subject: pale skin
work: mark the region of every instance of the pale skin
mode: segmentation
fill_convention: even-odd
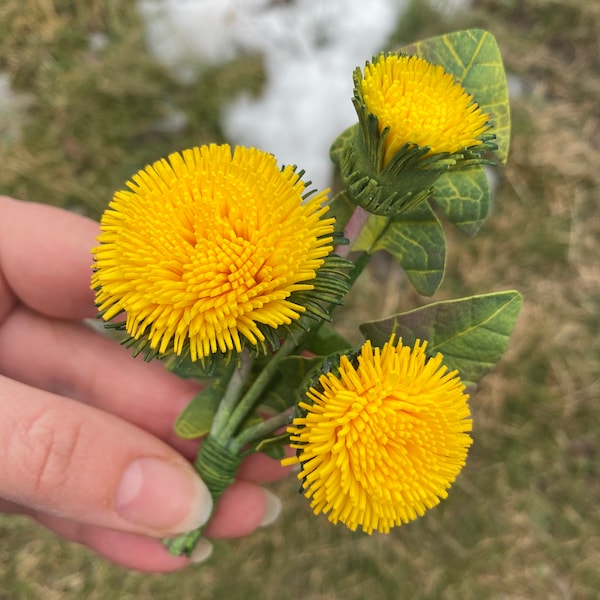
[[[188,463],[197,451],[197,443],[179,440],[172,431],[176,417],[197,390],[199,385],[166,372],[158,361],[147,363],[131,357],[129,352],[82,322],[95,316],[94,297],[90,288],[91,262],[90,249],[97,244],[98,224],[84,217],[49,206],[0,197],[0,421],[0,512],[26,514],[65,539],[86,545],[95,552],[124,567],[151,572],[172,572],[190,563],[188,559],[169,555],[158,539],[187,530],[208,518],[211,506],[205,488]],[[263,455],[255,455],[243,462],[237,481],[226,491],[205,531],[207,538],[227,538],[247,535],[268,519],[269,497],[259,485],[282,478],[287,470]],[[124,485],[124,473],[132,475]]]

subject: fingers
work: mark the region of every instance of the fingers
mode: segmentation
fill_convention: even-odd
[[[1,257],[0,260],[0,325],[17,303],[16,296],[15,296],[2,273]]]
[[[248,482],[237,482],[228,488],[220,500],[215,512],[203,533],[205,538],[228,539],[241,537],[249,534],[258,528],[270,525],[277,519],[281,510],[281,501],[270,492]],[[137,559],[141,556],[131,556],[129,550],[124,553],[123,548],[114,548],[106,541],[115,539],[148,554],[142,559],[144,563],[151,559],[154,563],[149,570],[156,570],[158,566],[156,562],[165,560],[163,554],[169,554],[157,540],[134,534],[114,531],[109,532],[103,528],[82,524],[41,513],[31,513],[32,517],[56,533],[69,540],[84,544],[112,561],[136,569],[148,570],[148,566],[142,566]],[[164,561],[164,569],[180,568],[186,564],[180,560],[174,561]],[[192,559],[206,558],[207,546],[203,545]]]
[[[159,540],[136,534],[86,525],[46,515],[41,514],[34,516],[39,522],[65,539],[87,546],[97,554],[123,567],[145,572],[164,573],[178,570],[190,564],[190,560],[185,557],[178,557],[170,554]],[[207,553],[206,559],[210,554],[210,547]]]
[[[95,239],[99,232],[98,225],[91,220],[79,215],[49,206],[0,197],[0,274],[0,320],[6,307],[6,286],[26,305],[44,314],[64,318],[81,318],[94,316],[95,312],[93,296],[90,285],[92,259],[90,251],[97,243]]]
[[[129,351],[81,323],[43,317],[22,306],[14,310],[0,329],[0,373],[29,385],[85,402],[128,421],[171,443],[177,443],[173,428],[176,417],[199,389],[198,383],[179,378],[167,372],[159,362],[148,363],[133,358]],[[194,444],[186,443],[192,453],[197,448]]]
[[[148,363],[132,357],[128,351],[115,342],[104,337],[83,324],[43,317],[21,307],[14,310],[0,330],[0,373],[34,387],[80,400],[126,420],[162,439],[191,459],[196,454],[198,443],[178,439],[174,432],[175,419],[199,389],[195,382],[181,379],[165,371],[159,362]],[[280,479],[290,470],[281,466],[279,462],[264,455],[254,455],[245,460],[239,472],[239,477],[250,481],[266,483]]]
[[[157,537],[188,531],[206,522],[212,509],[212,502],[207,489],[187,461],[167,445],[148,433],[111,415],[82,404],[0,377],[0,456],[0,495],[10,502],[59,517],[88,524]]]
[[[84,524],[67,519],[32,510],[0,500],[0,511],[27,514],[49,529],[68,540],[85,545],[98,554],[117,564],[127,568],[150,572],[169,572],[183,568],[190,563],[190,559],[170,555],[160,541],[141,535]],[[206,537],[223,538],[233,538],[249,534],[258,527],[270,525],[279,515],[282,503],[271,493],[247,482],[239,482],[230,487],[225,493],[204,533]],[[204,537],[192,553],[191,562],[197,563],[202,562],[209,558],[212,552],[212,543]]]
[[[268,526],[276,520],[281,511],[281,502],[273,493],[247,481],[237,481],[226,490],[219,501],[215,511],[204,532],[207,537],[222,538],[233,538],[247,535],[259,527]]]
[[[169,570],[181,567],[182,563],[165,559],[161,547],[136,536],[124,536],[126,547],[139,548],[132,554],[112,545],[116,536],[100,530],[109,529],[124,533],[160,538],[191,530],[205,523],[210,515],[212,503],[207,490],[188,463],[168,446],[144,431],[94,408],[0,377],[0,453],[3,457],[0,468],[0,510],[25,512],[60,534],[86,545],[115,562],[140,570]],[[225,492],[206,531],[206,536],[230,538],[248,534],[259,526],[273,522],[280,510],[280,502],[270,493],[247,481],[237,481]],[[199,552],[206,554],[208,548],[204,543]]]
[[[268,483],[280,480],[292,471],[292,467],[282,467],[280,461],[269,457],[261,453],[253,453],[244,460],[238,472],[237,477],[244,480],[261,483]]]

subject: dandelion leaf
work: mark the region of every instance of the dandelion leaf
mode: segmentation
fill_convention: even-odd
[[[487,176],[482,166],[474,166],[469,168],[452,171],[442,174],[433,186],[433,197],[435,204],[446,219],[452,223],[465,234],[473,236],[477,233],[488,213],[490,202],[490,191]]]
[[[271,415],[275,415],[280,413],[295,405],[301,388],[301,385],[306,376],[321,358],[317,357],[309,357],[293,355],[282,360],[279,366],[277,377],[265,395],[261,400],[257,409],[259,413]]]
[[[454,300],[434,303],[421,308],[395,315],[386,319],[365,323],[360,326],[361,332],[376,345],[382,346],[393,332],[407,344],[412,345],[417,339],[428,340],[427,353],[431,355],[441,352],[444,357],[444,362],[449,369],[457,369],[465,384],[475,384],[499,361],[507,346],[522,304],[522,297],[517,291],[504,291]]]
[[[306,349],[314,354],[324,356],[340,351],[352,348],[352,344],[349,342],[330,325],[324,322],[309,338]]]
[[[378,250],[384,250],[391,254],[404,270],[415,289],[422,295],[432,296],[439,287],[444,275],[446,256],[446,245],[444,231],[439,221],[428,203],[424,201],[410,211],[392,218],[371,216],[352,250],[362,250],[372,253]]]
[[[193,439],[207,435],[210,430],[214,416],[225,391],[226,384],[226,380],[220,379],[216,379],[209,385],[201,390],[186,407],[179,416],[175,424],[175,431],[178,437],[185,439]]]

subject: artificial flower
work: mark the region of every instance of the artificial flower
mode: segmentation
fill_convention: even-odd
[[[346,191],[353,201],[370,213],[382,216],[393,217],[411,211],[432,195],[434,184],[441,175],[450,170],[486,163],[486,153],[497,149],[491,129],[491,116],[482,111],[474,98],[442,66],[432,64],[419,57],[394,53],[380,55],[365,66],[364,73],[358,67],[354,73],[354,94],[353,101],[358,117],[358,123],[341,134],[332,145],[330,156],[339,169]]]
[[[266,330],[293,323],[307,308],[295,299],[314,288],[318,270],[332,249],[334,218],[324,218],[326,193],[308,193],[299,173],[292,166],[278,167],[275,157],[259,149],[212,144],[175,153],[139,171],[127,185],[129,189],[118,191],[101,219],[100,245],[93,250],[95,262],[92,282],[100,315],[108,321],[124,311],[126,315],[125,328],[133,340],[141,340],[154,352],[189,356],[192,361],[217,353],[240,352],[243,345],[256,346],[265,340]]]
[[[465,463],[467,452],[472,440],[468,434],[472,426],[465,387],[456,371],[447,371],[441,353],[429,358],[425,352],[427,344],[417,341],[412,348],[394,340],[394,336],[381,348],[373,348],[369,340],[364,344],[355,362],[342,355],[337,373],[333,371],[321,375],[317,384],[309,389],[306,400],[299,403],[300,414],[287,429],[297,456],[283,460],[284,464],[300,463],[299,479],[315,513],[326,513],[332,523],[343,522],[353,531],[360,525],[365,533],[388,532],[391,527],[413,520],[440,502]]]

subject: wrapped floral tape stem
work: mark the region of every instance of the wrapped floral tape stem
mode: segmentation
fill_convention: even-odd
[[[209,436],[203,442],[194,463],[195,468],[209,489],[215,505],[224,492],[235,480],[235,476],[243,458],[241,454],[231,451]],[[170,553],[176,555],[190,555],[202,534],[203,527],[164,541]]]

